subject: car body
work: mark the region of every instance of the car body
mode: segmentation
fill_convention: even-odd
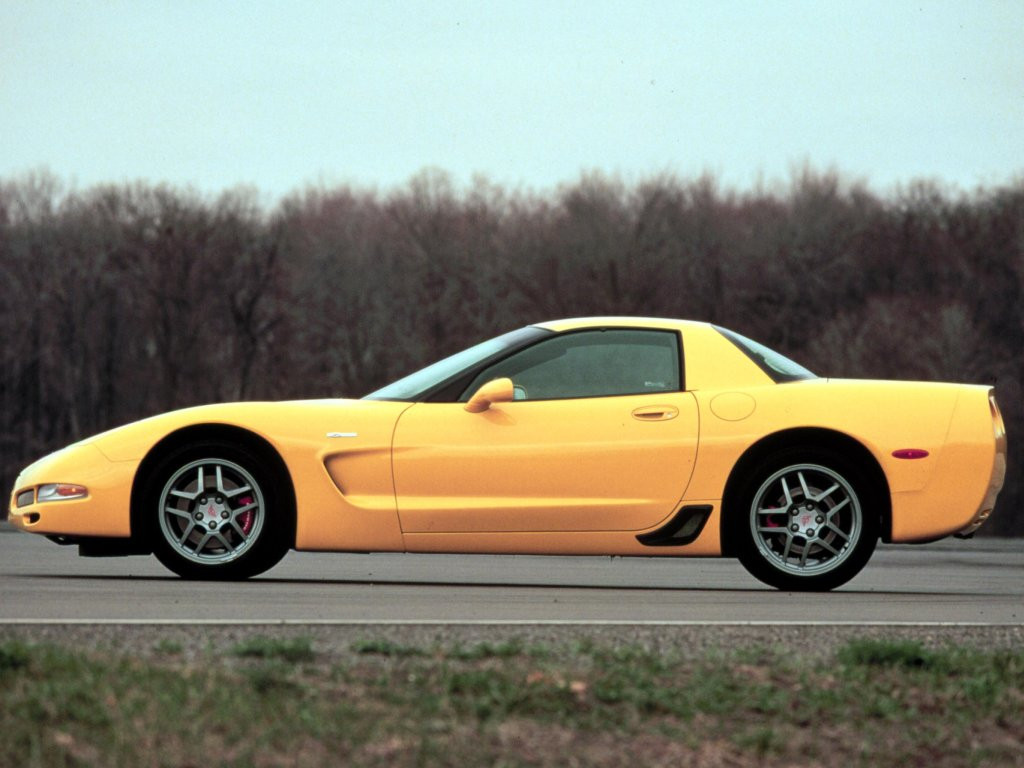
[[[190,578],[246,578],[274,565],[287,550],[651,556],[736,556],[761,581],[785,589],[831,589],[849,580],[865,565],[878,540],[914,543],[973,533],[991,513],[1006,470],[1006,435],[992,388],[978,385],[825,379],[731,331],[703,322],[605,316],[539,323],[484,342],[359,399],[231,403],[176,410],[105,432],[45,457],[20,473],[11,498],[9,519],[16,527],[80,546],[83,555],[153,552],[177,573]]]

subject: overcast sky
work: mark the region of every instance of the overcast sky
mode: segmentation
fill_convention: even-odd
[[[688,176],[709,170],[737,189],[788,178],[790,169],[806,160],[819,169],[835,167],[883,192],[915,178],[934,178],[967,189],[1021,178],[1024,167],[1024,1],[666,2],[301,2],[208,2],[1,0],[0,5],[0,178],[44,167],[78,186],[138,179],[193,185],[209,193],[248,183],[274,198],[309,183],[394,187],[427,166],[447,170],[463,185],[478,172],[499,183],[542,191],[595,169],[633,179],[666,171]]]

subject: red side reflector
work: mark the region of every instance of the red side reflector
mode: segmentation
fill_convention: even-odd
[[[919,449],[900,449],[892,452],[892,456],[899,459],[920,459],[929,456],[929,452],[927,450]]]

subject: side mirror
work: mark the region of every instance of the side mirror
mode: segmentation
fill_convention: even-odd
[[[471,397],[464,407],[466,411],[473,413],[479,413],[487,410],[493,403],[514,401],[515,390],[512,380],[508,378],[498,378],[483,384]]]

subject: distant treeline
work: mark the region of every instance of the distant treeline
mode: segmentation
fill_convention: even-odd
[[[460,190],[441,172],[424,172],[404,187],[383,193],[349,188],[307,189],[268,209],[252,190],[232,190],[216,198],[162,185],[142,184],[70,190],[45,172],[0,182],[0,478],[7,490],[26,463],[75,439],[160,411],[192,404],[224,400],[359,396],[417,367],[488,336],[537,320],[596,314],[684,317],[721,323],[775,347],[822,375],[995,383],[1010,435],[1010,472],[999,508],[985,532],[1024,535],[1022,484],[1015,439],[1024,434],[1024,182],[965,194],[919,182],[884,197],[832,174],[803,170],[785,186],[740,193],[723,189],[711,178],[657,177],[631,184],[594,174],[545,194],[515,191],[481,182]]]

